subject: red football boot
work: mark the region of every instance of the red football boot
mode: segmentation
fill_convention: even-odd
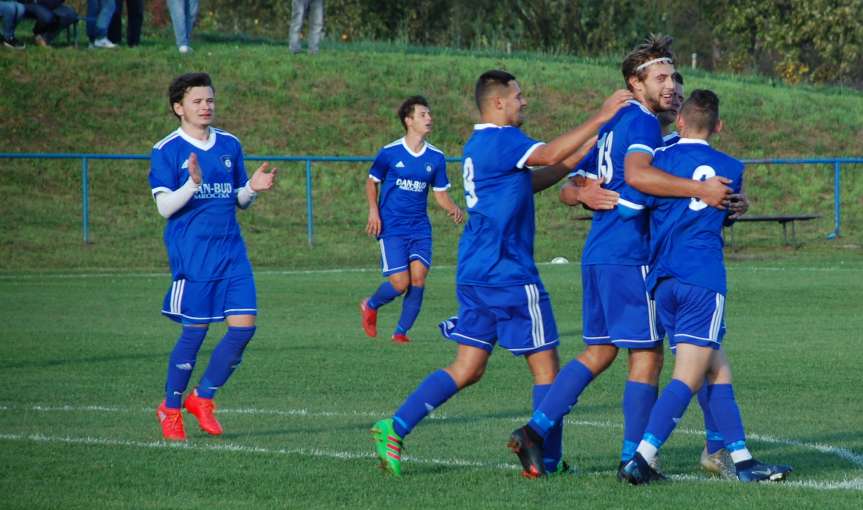
[[[392,337],[393,342],[401,344],[406,344],[410,342],[410,339],[406,334],[402,333],[395,333]]]
[[[223,429],[214,415],[216,407],[212,399],[203,398],[198,396],[195,389],[187,398],[184,403],[185,409],[197,419],[200,427],[203,431],[211,435],[217,436],[223,434]]]
[[[366,335],[370,337],[376,337],[377,335],[376,323],[377,319],[377,310],[373,309],[368,306],[368,297],[360,302],[361,322]]]
[[[167,408],[164,400],[157,408],[157,418],[161,424],[163,439],[170,441],[186,441],[186,436],[184,426],[182,413],[180,409],[175,409]]]

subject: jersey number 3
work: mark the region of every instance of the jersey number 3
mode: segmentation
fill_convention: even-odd
[[[463,173],[464,187],[466,199],[466,204],[468,208],[473,208],[477,204],[479,199],[476,194],[476,187],[474,181],[474,166],[471,158],[469,157],[465,159],[463,166]]]
[[[611,131],[606,133],[598,143],[597,160],[597,169],[598,179],[606,184],[611,182],[613,175],[613,167],[611,155],[613,139],[613,131]]]
[[[707,165],[700,165],[693,171],[692,179],[698,181],[703,181],[716,176],[716,171],[711,167]],[[708,207],[706,203],[697,198],[692,197],[689,206],[689,210],[698,211],[702,210],[707,207]]]

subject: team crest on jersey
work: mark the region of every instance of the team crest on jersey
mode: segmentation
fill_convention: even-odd
[[[431,173],[432,171],[433,170],[431,165],[427,163],[425,168],[427,173]]]
[[[220,158],[222,162],[226,169],[231,170],[233,165],[233,163],[230,156],[228,155],[224,155]]]

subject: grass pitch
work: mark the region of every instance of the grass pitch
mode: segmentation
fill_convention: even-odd
[[[455,310],[452,267],[435,267],[431,273],[423,309],[409,345],[395,345],[387,339],[400,311],[399,303],[383,308],[379,317],[380,339],[363,336],[355,304],[381,281],[375,271],[258,272],[259,329],[238,372],[218,397],[225,436],[209,438],[188,418],[189,443],[182,447],[161,442],[154,410],[161,397],[166,362],[178,328],[157,313],[170,278],[167,274],[7,274],[0,276],[0,318],[5,325],[0,336],[0,486],[4,508],[304,508],[362,507],[453,508],[690,507],[700,500],[732,508],[858,508],[863,496],[863,408],[853,385],[859,378],[863,263],[731,263],[726,345],[735,372],[737,393],[753,452],[764,461],[790,463],[796,468],[788,483],[772,485],[748,485],[710,479],[696,465],[702,443],[700,410],[695,402],[662,452],[664,469],[675,481],[648,487],[626,487],[613,479],[622,432],[620,403],[626,367],[622,359],[593,384],[567,419],[565,458],[579,470],[576,475],[538,481],[520,479],[516,458],[504,447],[509,432],[529,416],[531,379],[523,361],[497,350],[483,381],[452,399],[409,435],[402,479],[386,477],[377,469],[367,428],[376,420],[391,413],[427,373],[450,362],[455,347],[438,336],[435,323]],[[577,264],[541,267],[562,336],[562,359],[569,360],[581,350],[580,276]],[[224,326],[212,326],[192,382],[196,382]]]

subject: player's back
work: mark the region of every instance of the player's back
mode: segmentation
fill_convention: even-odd
[[[636,101],[630,101],[629,105],[623,108],[599,130],[596,154],[596,167],[592,176],[598,178],[604,188],[621,193],[628,186],[625,181],[625,159],[630,152],[642,152],[651,154],[662,145],[661,129],[658,121],[653,113]],[[591,226],[582,256],[582,265],[605,264],[630,265],[647,265],[649,254],[649,229],[646,216],[625,220],[613,210],[606,211],[594,211]]]
[[[533,190],[530,170],[525,167],[529,155],[540,143],[528,137],[516,127],[479,124],[464,147],[463,171],[466,201],[469,218],[460,240],[457,279],[458,284],[486,286],[504,286],[537,283],[539,278],[533,257],[533,245],[535,229]]]
[[[711,207],[696,198],[661,198],[653,197],[650,217],[651,227],[651,272],[648,278],[648,288],[652,289],[660,278],[673,277],[685,283],[710,289],[722,294],[726,294],[726,283],[723,253],[722,229],[727,217],[727,211]],[[737,193],[741,188],[744,167],[741,162],[711,147],[703,140],[682,138],[677,144],[657,150],[653,165],[678,177],[704,180],[718,175],[731,180],[730,187]]]

